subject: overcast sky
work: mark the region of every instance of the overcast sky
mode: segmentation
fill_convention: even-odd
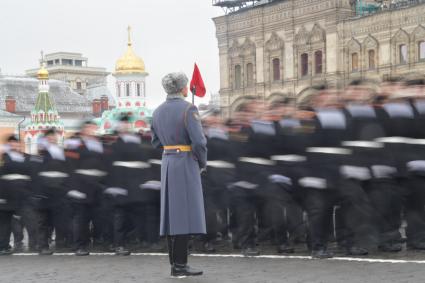
[[[219,64],[217,43],[215,35],[215,28],[212,18],[222,14],[222,10],[211,6],[211,0],[64,0],[0,0],[0,68],[4,74],[23,74],[26,69],[37,67],[41,49],[46,53],[62,51],[79,52],[89,59],[89,66],[106,67],[111,73],[114,69],[115,61],[126,51],[127,25],[132,26],[133,47],[136,53],[144,59],[147,70],[150,74],[147,81],[148,106],[156,106],[164,100],[165,94],[160,83],[162,76],[171,71],[185,71],[190,78],[193,68],[193,63],[197,62],[203,76],[208,92],[219,92]]]

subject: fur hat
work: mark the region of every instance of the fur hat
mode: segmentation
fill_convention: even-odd
[[[187,77],[184,73],[180,72],[176,72],[174,73],[170,73],[165,76],[162,80],[162,84],[164,89],[167,94],[177,94],[181,92],[183,88],[187,86],[188,82],[188,78]]]

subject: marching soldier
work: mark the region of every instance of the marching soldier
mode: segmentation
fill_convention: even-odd
[[[9,244],[12,228],[12,219],[18,212],[29,195],[31,178],[30,169],[26,160],[26,156],[21,152],[19,142],[16,137],[13,135],[7,138],[6,144],[4,147],[5,151],[3,154],[2,159],[3,165],[0,170],[0,255],[7,255],[13,252]]]
[[[72,212],[72,226],[74,246],[76,250],[75,254],[78,256],[84,256],[89,254],[88,250],[90,243],[90,223],[94,224],[92,229],[96,230],[103,229],[97,225],[95,214],[97,206],[99,205],[100,195],[103,190],[103,183],[107,172],[107,166],[105,160],[106,156],[104,152],[103,144],[96,136],[97,125],[92,122],[86,122],[83,126],[79,138],[72,139],[73,143],[69,142],[66,154],[68,158],[74,162],[74,171],[71,176],[71,188],[66,195],[71,204]]]
[[[69,176],[72,171],[69,162],[66,157],[63,148],[58,145],[58,135],[55,129],[49,129],[40,142],[41,150],[42,162],[39,166],[34,186],[34,192],[32,199],[38,219],[37,228],[37,238],[39,253],[41,255],[51,255],[54,251],[50,249],[49,242],[52,230],[54,228],[56,248],[62,248],[67,246],[71,240],[71,227],[69,223],[70,213],[67,201],[65,200],[65,196],[69,190]]]
[[[203,250],[210,253],[215,252],[214,241],[217,237],[217,233],[222,233],[223,238],[228,237],[228,210],[229,194],[227,188],[230,184],[234,182],[235,168],[235,159],[232,153],[229,138],[229,132],[220,117],[220,112],[217,111],[203,120],[207,141],[208,153],[207,172],[203,176],[203,184],[207,226],[207,234],[202,237]]]
[[[131,132],[131,121],[129,116],[122,116],[118,131],[118,138],[111,148],[111,165],[109,169],[108,185],[104,193],[108,198],[112,206],[113,222],[114,247],[116,255],[121,255],[125,256],[131,253],[126,247],[126,239],[130,231],[130,227],[136,231],[136,237],[139,238],[141,229],[143,224],[141,220],[143,213],[143,196],[142,187],[150,178],[150,169],[149,156],[142,150],[141,143],[141,137],[137,134]]]
[[[160,234],[167,237],[171,268],[171,275],[177,277],[202,275],[202,271],[192,269],[187,263],[189,235],[206,234],[205,212],[200,173],[206,168],[207,156],[206,141],[202,128],[197,108],[184,100],[188,93],[188,79],[184,73],[172,73],[165,76],[162,81],[163,86],[168,95],[166,101],[156,109],[153,115],[152,132],[152,144],[157,148],[163,147],[161,182],[161,217]]]

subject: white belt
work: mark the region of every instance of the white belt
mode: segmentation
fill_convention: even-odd
[[[259,185],[255,184],[245,181],[239,181],[234,183],[233,182],[233,186],[235,186],[245,189],[255,189],[259,187],[257,186]]]
[[[331,154],[348,155],[352,153],[352,151],[348,149],[332,147],[309,147],[311,148],[307,148],[307,152],[314,153],[320,153]]]
[[[217,168],[227,169],[231,169],[235,168],[235,165],[229,162],[224,161],[220,160],[215,160],[213,161],[207,161],[207,166]]]
[[[2,176],[1,175],[1,179],[7,181],[24,180],[31,180],[31,177],[26,175],[18,174],[6,174]]]
[[[7,200],[5,199],[0,199],[0,204],[6,204],[7,202]]]
[[[151,166],[149,163],[140,161],[115,161],[114,163],[113,161],[113,166],[124,167],[138,169],[143,169],[150,168]]]
[[[373,176],[376,178],[391,178],[396,172],[397,174],[397,169],[394,167],[389,166],[385,165],[373,165],[372,167],[371,165]]]
[[[340,167],[340,174],[345,178],[349,178],[358,180],[363,181],[371,179],[371,174],[368,168],[366,167],[351,166],[347,165],[344,165]]]
[[[75,171],[77,174],[89,176],[102,177],[107,175],[107,172],[101,171],[102,170],[92,169],[79,169]]]
[[[271,160],[263,158],[256,158],[246,157],[242,157],[238,159],[240,160],[238,161],[242,162],[251,163],[262,165],[272,166],[275,165],[275,162]]]
[[[383,148],[384,146],[383,144],[379,142],[365,141],[345,141],[341,144],[344,146],[353,147],[372,148]]]
[[[322,178],[312,177],[306,177],[299,179],[298,183],[301,185],[301,186],[309,188],[322,189],[326,189],[327,187],[327,182],[326,180]]]
[[[111,188],[107,188],[104,192],[105,194],[109,194],[115,196],[121,195],[123,196],[127,196],[128,194],[128,190],[122,188],[112,187]]]
[[[50,178],[65,178],[69,176],[68,174],[63,172],[57,171],[45,171],[43,172],[39,172],[39,176]]]
[[[277,155],[271,156],[271,159],[275,161],[279,161],[296,162],[301,162],[306,161],[307,158],[304,156],[292,154],[290,155]]]
[[[383,138],[379,138],[375,139],[375,141],[385,143],[408,143],[412,140],[410,138],[400,137],[381,137]]]
[[[409,171],[425,171],[425,160],[414,160],[416,161],[411,161],[407,163],[407,167]]]
[[[149,162],[150,164],[161,165],[162,165],[162,161],[158,159],[150,159]]]
[[[159,190],[161,189],[161,182],[159,181],[149,181],[145,183],[140,185],[141,190],[142,189]]]
[[[72,190],[68,192],[67,195],[68,196],[75,199],[86,199],[87,197],[87,195],[86,194],[76,190]]]
[[[419,145],[425,145],[425,139],[408,139],[410,140],[406,143],[412,144]]]
[[[269,181],[272,183],[277,183],[281,184],[292,185],[292,181],[291,178],[282,175],[276,174],[274,174],[269,176]]]

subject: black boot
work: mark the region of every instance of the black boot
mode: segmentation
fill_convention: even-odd
[[[115,255],[122,256],[127,256],[131,254],[131,252],[127,250],[123,247],[117,247],[115,250]]]
[[[90,254],[88,250],[84,248],[79,248],[75,253],[76,256],[88,256]]]
[[[44,248],[39,251],[39,255],[46,256],[52,255],[53,253],[53,251],[48,248]]]
[[[194,269],[188,266],[189,265],[184,265],[174,264],[171,269],[171,276],[181,278],[189,276],[199,276],[203,274],[203,271]]]
[[[0,249],[0,256],[5,255],[9,255],[13,254],[13,251],[10,246],[9,247],[2,249]]]
[[[385,243],[378,246],[379,251],[386,252],[400,252],[402,249],[402,244],[400,243]]]
[[[364,248],[353,246],[348,248],[347,247],[346,254],[348,255],[361,256],[368,255],[368,250]]]
[[[277,251],[279,253],[283,253],[287,254],[290,253],[294,253],[294,248],[287,244],[282,244],[278,246]]]
[[[260,254],[260,252],[254,247],[248,247],[244,249],[243,248],[242,254],[245,256],[251,257],[252,256],[259,256]]]
[[[311,257],[317,259],[321,259],[332,258],[333,256],[333,254],[325,249],[323,247],[322,249],[314,250],[312,252]]]
[[[207,253],[215,253],[216,251],[216,250],[212,242],[208,241],[203,244],[203,251]]]

